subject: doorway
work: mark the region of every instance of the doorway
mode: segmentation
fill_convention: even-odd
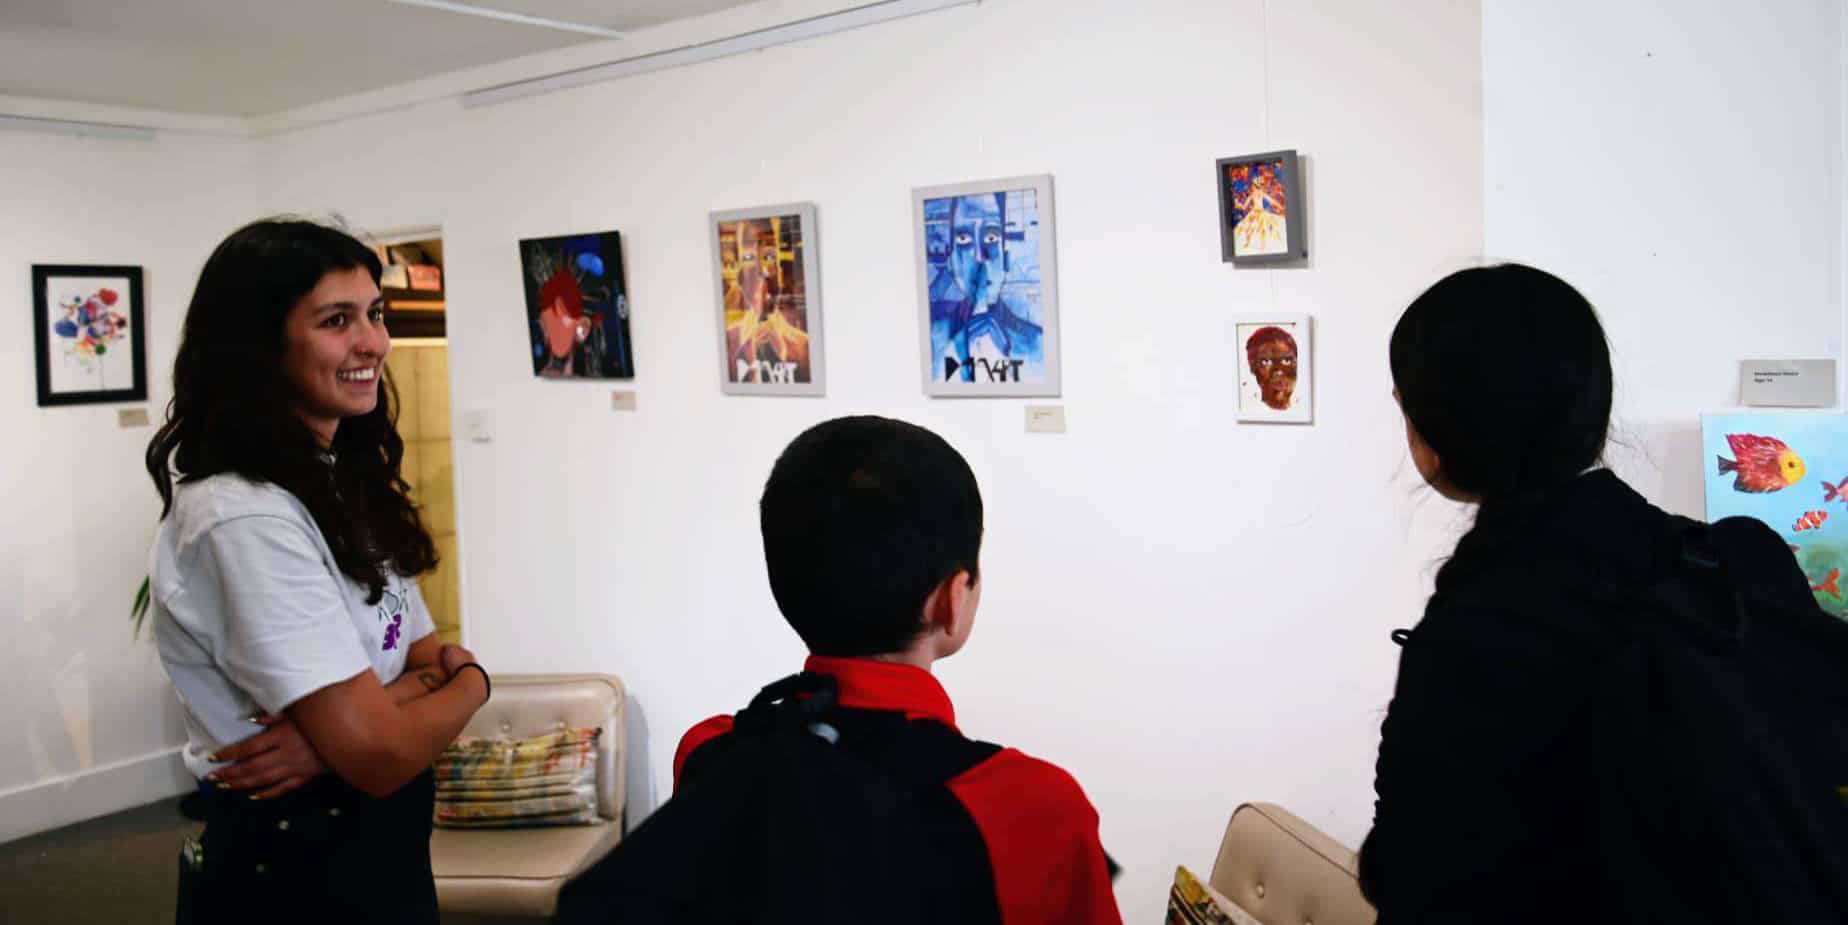
[[[386,321],[393,342],[387,361],[388,375],[398,391],[398,430],[405,443],[401,473],[435,543],[439,560],[437,568],[419,579],[420,589],[443,642],[462,642],[462,617],[459,598],[457,529],[455,511],[444,266],[441,236],[427,233],[374,244],[384,268],[380,286],[387,304]]]

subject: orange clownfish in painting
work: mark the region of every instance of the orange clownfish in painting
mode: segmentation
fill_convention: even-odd
[[[1833,569],[1818,583],[1810,587],[1813,592],[1825,593],[1840,598],[1842,594],[1838,581],[1842,570],[1838,567]]]
[[[1804,514],[1794,525],[1793,532],[1801,532],[1819,528],[1829,518],[1827,512],[1821,511],[1811,511]]]
[[[1733,486],[1736,491],[1752,493],[1774,492],[1795,484],[1807,474],[1803,459],[1782,441],[1775,438],[1749,434],[1728,434],[1726,439],[1737,460],[1718,457],[1718,474],[1736,473]]]

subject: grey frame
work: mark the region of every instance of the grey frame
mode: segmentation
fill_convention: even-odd
[[[914,244],[921,372],[925,394],[935,397],[1057,397],[1061,394],[1062,374],[1057,267],[1056,215],[1051,174],[1041,174],[917,188],[912,189]],[[1042,286],[1044,317],[1042,326],[1046,374],[1044,382],[1019,384],[987,382],[961,383],[935,382],[930,332],[929,269],[923,205],[929,199],[1034,188],[1040,209]]]
[[[707,234],[712,255],[711,263],[721,391],[728,395],[825,396],[824,332],[819,265],[819,236],[816,205],[810,201],[708,213]],[[731,381],[725,319],[723,266],[718,227],[724,222],[787,216],[795,215],[803,226],[803,251],[802,266],[811,376],[809,383],[745,383]]]
[[[1297,262],[1308,258],[1306,235],[1306,201],[1303,197],[1300,159],[1297,150],[1289,149],[1242,156],[1221,158],[1216,161],[1214,171],[1215,196],[1217,200],[1222,250],[1222,261],[1240,265],[1260,265]],[[1234,253],[1228,199],[1224,176],[1227,165],[1282,159],[1285,163],[1284,191],[1287,202],[1286,216],[1286,251],[1281,254],[1239,256]]]

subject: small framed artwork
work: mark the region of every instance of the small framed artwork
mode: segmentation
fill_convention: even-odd
[[[1292,150],[1218,159],[1215,170],[1216,193],[1219,201],[1222,260],[1236,264],[1264,264],[1285,262],[1307,258],[1305,213],[1298,154]]]
[[[633,379],[635,368],[619,232],[607,232],[522,240],[518,243],[523,273],[531,359],[536,377],[562,379]]]
[[[1235,317],[1234,330],[1240,362],[1237,399],[1237,420],[1248,422],[1311,423],[1313,419],[1313,354],[1311,317],[1305,314],[1274,313],[1261,315],[1247,315]]]
[[[1060,394],[1060,358],[1052,177],[1041,175],[914,189],[913,196],[920,334],[926,394],[943,397],[1021,396],[1052,397]]]
[[[714,243],[713,281],[721,363],[721,389],[728,394],[790,395],[823,395],[825,390],[818,267],[816,210],[813,204],[805,203],[711,213],[708,238]]]
[[[36,351],[37,404],[42,407],[78,404],[145,401],[147,397],[146,336],[143,302],[143,270],[134,266],[38,265],[32,266],[32,340]]]

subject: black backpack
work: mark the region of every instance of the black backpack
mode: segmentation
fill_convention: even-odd
[[[803,672],[767,686],[735,718],[732,731],[696,750],[683,769],[680,788],[604,861],[576,879],[562,891],[556,923],[893,923],[978,922],[997,917],[992,879],[979,835],[943,784],[998,751],[998,746],[967,740],[941,723],[908,721],[901,714],[836,708],[837,688],[833,677]],[[945,830],[961,823],[968,831]]]
[[[1804,584],[1797,595],[1746,582],[1737,549],[1766,546],[1768,529],[1754,522],[1725,521],[1711,527],[1675,518],[1666,541],[1673,566],[1663,579],[1633,595],[1624,643],[1599,673],[1602,708],[1597,718],[1600,842],[1608,893],[1623,905],[1609,919],[1636,922],[1848,923],[1848,625],[1816,607]]]

